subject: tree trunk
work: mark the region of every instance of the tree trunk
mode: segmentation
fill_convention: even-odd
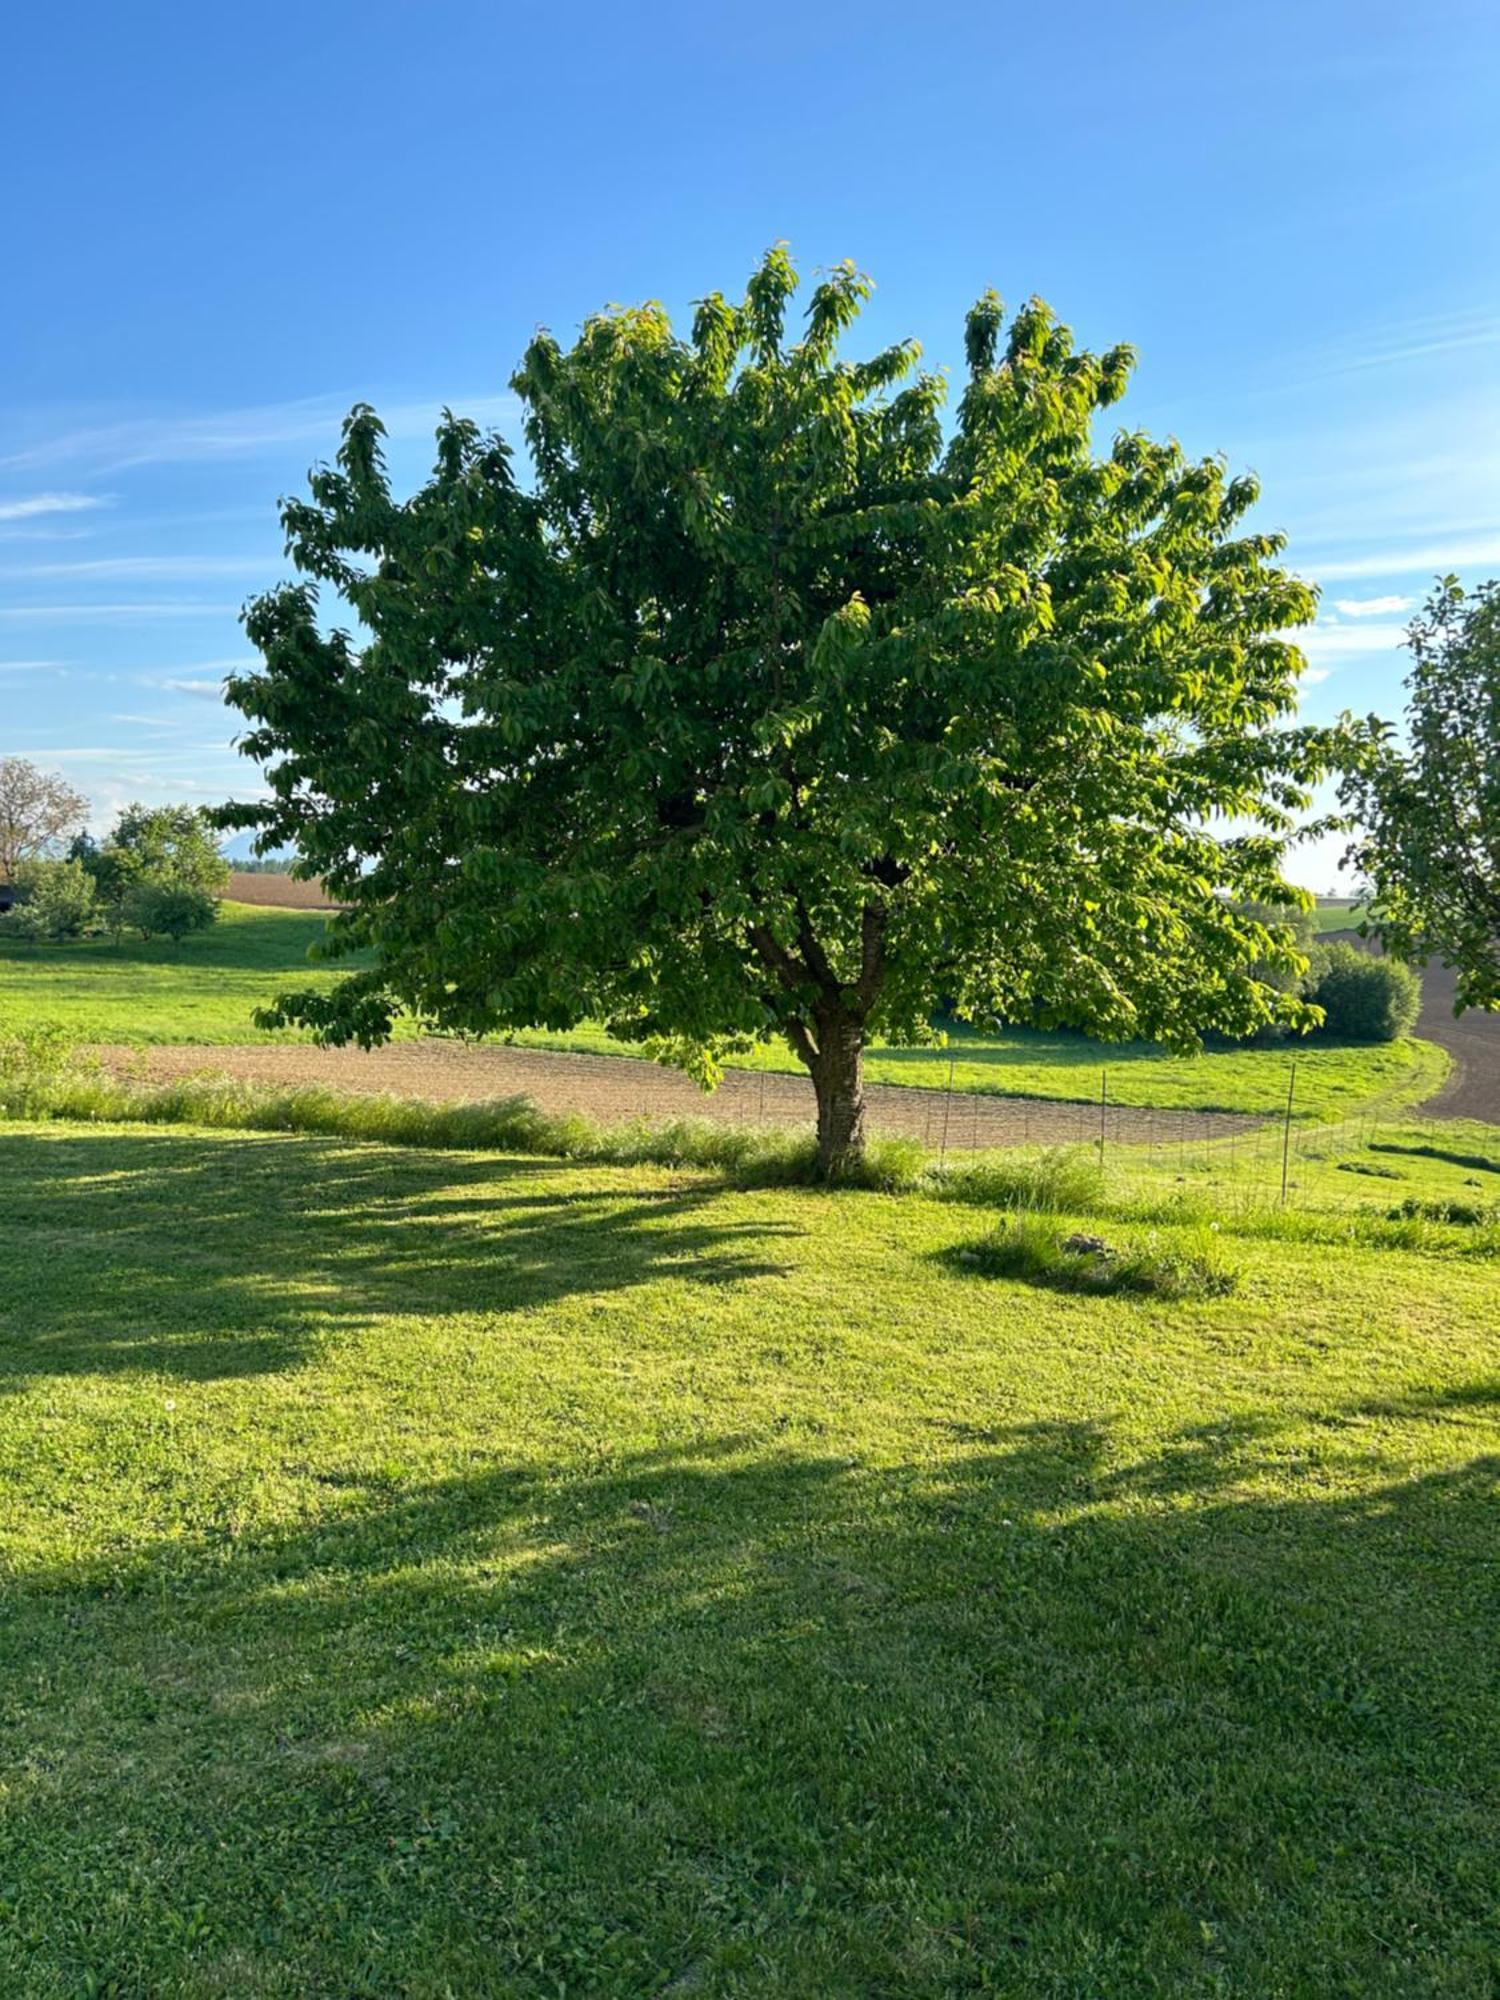
[[[865,1105],[863,1075],[864,1024],[841,1011],[820,1016],[818,1023],[818,1050],[810,1066],[817,1101],[819,1166],[822,1177],[832,1182],[844,1177],[863,1157],[865,1142]]]

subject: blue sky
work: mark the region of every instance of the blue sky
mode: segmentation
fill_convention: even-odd
[[[246,597],[286,573],[274,506],[336,442],[339,416],[355,398],[374,401],[390,426],[397,477],[417,481],[442,402],[515,432],[506,379],[538,322],[565,334],[602,303],[657,296],[678,313],[706,289],[739,287],[765,244],[786,238],[804,272],[852,255],[879,285],[861,339],[921,338],[929,363],[959,369],[963,310],[990,283],[1012,302],[1038,291],[1093,345],[1130,340],[1142,362],[1120,418],[1262,475],[1261,519],[1290,533],[1293,562],[1324,588],[1305,712],[1400,708],[1401,625],[1437,570],[1500,575],[1500,10],[1489,0],[1346,4],[909,5],[601,6],[304,3],[297,6],[30,6],[9,26],[0,97],[5,304],[0,326],[0,748],[66,771],[105,818],[126,799],[207,801],[255,789],[217,686],[246,655],[237,615]],[[1326,846],[1291,871],[1319,889],[1337,878]]]

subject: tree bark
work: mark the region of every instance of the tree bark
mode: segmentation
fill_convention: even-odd
[[[863,1074],[864,1029],[861,1021],[843,1010],[818,1015],[818,1049],[809,1064],[817,1102],[819,1173],[830,1182],[844,1177],[862,1159],[865,1143],[865,1104]]]

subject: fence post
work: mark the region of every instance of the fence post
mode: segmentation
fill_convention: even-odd
[[[954,1068],[956,1052],[950,1047],[950,1057],[940,1150],[940,1165],[945,1164],[949,1120],[952,1103]]]
[[[1285,1110],[1281,1178],[1281,1205],[1285,1208],[1287,1197],[1291,1119],[1297,1067],[1296,1057],[1292,1056]]]
[[[1101,1068],[1100,1113],[1099,1156],[1101,1171],[1104,1164],[1106,1139],[1107,1103],[1107,1068]]]

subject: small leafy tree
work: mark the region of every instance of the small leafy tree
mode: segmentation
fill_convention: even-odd
[[[1300,965],[1289,931],[1241,914],[1236,903],[1297,900],[1279,874],[1288,829],[1339,748],[1334,734],[1287,725],[1303,660],[1283,632],[1312,615],[1312,592],[1276,565],[1280,539],[1243,528],[1256,484],[1131,432],[1096,459],[1090,424],[1126,387],[1130,351],[1091,355],[1034,299],[1005,328],[999,299],[984,296],[967,319],[967,380],[950,434],[940,420],[945,387],[908,342],[859,360],[838,351],[870,288],[848,264],[813,289],[801,339],[786,334],[796,276],[780,248],[767,255],[738,305],[710,295],[683,340],[656,304],[595,316],[569,351],[540,333],[516,374],[535,482],[522,488],[503,440],[445,416],[432,480],[406,502],[391,493],[376,414],[355,409],[337,457],[283,513],[290,554],[306,580],[258,599],[245,620],[265,668],[229,682],[273,796],[220,817],[296,851],[348,910],[332,920],[333,950],[369,947],[374,962],[327,993],[288,993],[266,1019],[308,1023],[327,1041],[379,1041],[400,1007],[448,1028],[566,1027],[590,1016],[708,1076],[727,1050],[781,1037],[812,1074],[824,1170],[837,1175],[863,1146],[862,1052],[872,1034],[918,1040],[945,995],[965,1017],[1029,1018],[1194,1048],[1207,1028],[1240,1034],[1308,1011],[1255,970]],[[352,606],[365,638],[324,624],[320,590]]]
[[[24,897],[4,920],[14,933],[34,939],[57,941],[78,937],[98,918],[98,905],[94,882],[84,867],[75,859],[31,861],[18,870],[18,885],[26,891]]]
[[[1456,970],[1456,1009],[1500,1007],[1500,581],[1491,580],[1466,595],[1456,577],[1442,578],[1407,636],[1415,663],[1408,678],[1407,747],[1402,749],[1392,728],[1379,729],[1367,754],[1349,769],[1343,797],[1367,830],[1348,856],[1371,884],[1371,912],[1366,924],[1398,958],[1421,960],[1435,956]]]
[[[115,855],[139,877],[150,877],[201,890],[211,896],[223,891],[231,869],[220,851],[212,817],[205,809],[182,806],[148,807],[137,803],[122,810],[101,852]]]
[[[14,882],[23,863],[53,855],[81,828],[88,811],[88,800],[56,773],[43,771],[23,757],[0,757],[0,882]]]
[[[137,880],[126,892],[120,906],[121,927],[137,930],[145,940],[163,934],[178,943],[189,934],[210,927],[216,919],[218,906],[214,897],[201,888],[156,877]]]
[[[84,865],[93,877],[107,921],[115,931],[141,927],[131,909],[141,888],[170,888],[190,892],[209,907],[208,924],[217,916],[217,897],[227,883],[231,870],[220,852],[212,818],[203,808],[135,805],[123,809],[107,839],[101,845],[75,843]],[[188,929],[204,928],[203,921],[192,922]],[[150,901],[136,908],[156,908]]]

